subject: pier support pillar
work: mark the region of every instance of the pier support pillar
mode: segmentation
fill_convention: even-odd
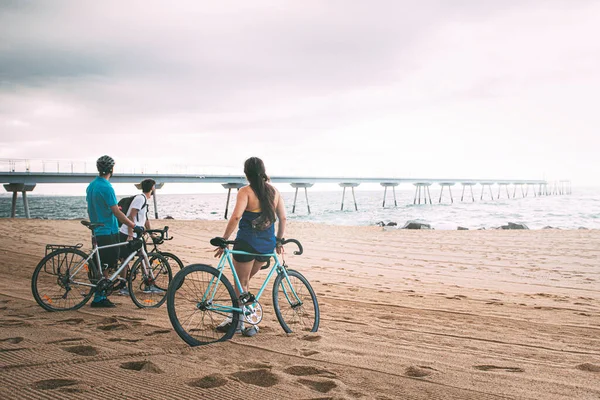
[[[242,183],[226,183],[221,185],[226,189],[228,189],[227,199],[226,204],[224,216],[224,220],[228,218],[228,209],[230,201],[231,188],[232,189],[236,188],[235,189],[239,191],[239,187],[240,188],[246,185]]]
[[[470,188],[470,192],[472,197],[472,202],[474,202],[473,186],[476,184],[472,182],[462,182],[463,188],[461,198],[461,202],[462,202],[464,198],[465,188],[468,186]]]
[[[523,188],[523,183],[514,183],[513,198],[517,197],[516,196],[517,187],[520,187],[522,195],[522,197],[526,197]]]
[[[484,193],[485,191],[485,187],[487,186],[489,190],[491,200],[494,200],[494,198],[491,186],[495,183],[491,182],[481,182],[482,189],[481,193],[480,200],[483,200]]]
[[[382,207],[385,208],[386,197],[387,193],[387,189],[388,187],[392,187],[393,193],[394,202],[394,206],[397,207],[396,195],[395,191],[395,187],[399,185],[398,183],[383,182],[379,184],[384,187],[384,192],[383,203]]]
[[[4,187],[7,192],[12,192],[11,218],[16,218],[16,208],[18,193],[20,192],[22,193],[24,209],[25,214],[25,218],[30,218],[29,206],[28,205],[27,192],[31,191],[35,188],[36,184],[10,183],[12,184],[5,184]]]
[[[341,205],[341,209],[343,212],[344,205],[345,191],[347,187],[351,187],[353,199],[354,203],[356,212],[358,210],[356,201],[354,188],[360,185],[358,184],[360,183],[340,183],[339,185],[344,188],[343,189],[343,193]]]
[[[439,199],[439,203],[441,203],[442,197],[444,191],[444,187],[448,187],[448,191],[450,195],[451,203],[452,205],[453,203],[453,198],[451,190],[451,186],[452,186],[456,183],[452,182],[440,182],[439,184],[441,187],[440,195]]]
[[[421,191],[423,191],[423,196],[424,204],[428,204],[427,203],[428,200],[430,205],[431,203],[432,205],[429,187],[432,184],[430,183],[416,182],[418,183],[414,183],[415,187],[416,187],[415,196],[413,203],[414,204],[421,204]]]
[[[498,190],[498,194],[497,199],[500,199],[502,188],[504,186],[506,192],[507,198],[508,199],[510,199],[509,191],[508,190],[508,183],[498,183],[499,187]]]
[[[291,183],[291,186],[296,189],[295,191],[293,207],[292,208],[292,213],[295,213],[296,205],[298,190],[300,188],[304,188],[307,207],[308,213],[309,214],[311,213],[310,208],[307,192],[307,188],[309,188],[313,186],[315,184],[311,183]]]
[[[164,185],[164,183],[160,183],[156,182],[155,185],[155,189],[152,194],[153,198],[153,202],[154,208],[155,219],[158,219],[157,202],[157,190],[161,189]],[[137,189],[140,190],[142,189],[141,183],[136,183],[138,184],[134,184]]]

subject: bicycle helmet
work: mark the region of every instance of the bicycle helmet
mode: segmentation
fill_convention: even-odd
[[[105,175],[112,171],[115,164],[115,163],[114,159],[107,155],[104,155],[97,160],[97,168],[99,172],[101,175]]]

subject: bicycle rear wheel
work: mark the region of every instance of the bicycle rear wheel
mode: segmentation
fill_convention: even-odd
[[[166,252],[162,252],[161,250],[160,254],[164,257],[166,258],[170,265],[172,270],[175,268],[172,268],[176,265],[178,266],[180,270],[184,268],[184,266],[182,262],[177,256],[172,253]]]
[[[31,287],[34,298],[41,307],[48,311],[65,311],[78,309],[88,302],[93,293],[92,283],[96,268],[92,260],[85,261],[89,256],[78,249],[64,248],[51,252],[41,260],[34,270]]]
[[[233,336],[238,325],[239,313],[232,312],[232,308],[239,308],[238,301],[232,286],[227,278],[219,273],[215,268],[201,264],[193,264],[186,267],[176,274],[169,289],[167,299],[167,306],[169,318],[174,329],[183,340],[191,346],[203,345],[228,340]],[[230,318],[231,323],[226,327],[218,331],[217,327]]]
[[[273,290],[273,305],[278,321],[286,333],[296,332],[315,332],[318,330],[320,319],[319,307],[315,293],[308,281],[303,275],[294,270],[287,270],[287,278],[283,273],[279,273],[274,283]]]
[[[150,253],[148,256],[152,272],[152,276],[144,270],[143,257],[138,257],[131,270],[128,277],[128,285],[130,296],[135,305],[140,308],[158,308],[166,301],[167,291],[172,278],[172,273],[171,268],[167,260],[160,253]]]

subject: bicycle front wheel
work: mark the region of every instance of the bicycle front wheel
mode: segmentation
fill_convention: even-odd
[[[176,265],[179,267],[179,270],[183,269],[184,267],[183,263],[177,256],[172,253],[166,252],[162,252],[161,250],[160,254],[167,259],[172,270],[173,270]]]
[[[78,249],[64,248],[51,252],[41,260],[34,270],[31,287],[34,298],[41,307],[48,311],[66,311],[79,309],[89,300],[93,293],[93,279],[95,266],[92,260],[86,261],[88,255]]]
[[[128,277],[128,285],[130,296],[135,305],[140,308],[158,308],[166,301],[167,291],[172,278],[172,273],[171,268],[167,260],[160,253],[149,253],[148,257],[150,264],[150,268],[145,267],[143,257],[138,257],[131,270]]]
[[[201,264],[193,264],[186,267],[176,274],[169,288],[167,299],[167,306],[169,318],[174,329],[183,340],[191,346],[205,345],[230,339],[234,335],[240,317],[238,312],[233,312],[233,308],[238,308],[239,304],[233,288],[229,280],[213,267]]]
[[[274,283],[273,292],[273,305],[278,321],[286,333],[298,332],[316,332],[319,326],[320,318],[319,308],[316,296],[313,289],[307,279],[301,274],[294,270],[287,270],[287,276],[283,273],[279,273]]]

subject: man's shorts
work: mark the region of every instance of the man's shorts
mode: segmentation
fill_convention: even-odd
[[[110,268],[116,268],[120,253],[121,246],[104,249],[100,249],[99,252],[102,264],[106,264]],[[96,236],[97,243],[98,247],[107,245],[120,243],[119,236],[118,234],[113,234],[111,235],[102,235]]]
[[[255,260],[261,262],[267,262],[270,257],[268,256],[257,256],[251,255],[233,254],[234,260],[238,262],[249,262]],[[251,246],[246,242],[242,240],[236,240],[233,250],[238,250],[247,252],[252,253],[259,253]]]

